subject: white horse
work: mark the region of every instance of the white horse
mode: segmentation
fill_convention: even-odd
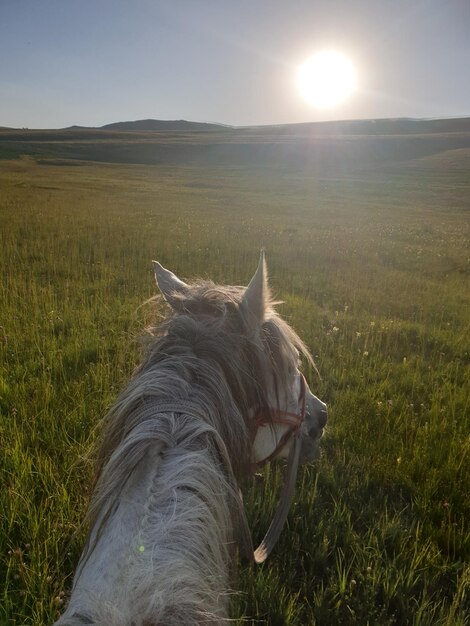
[[[145,359],[107,416],[98,462],[97,478],[89,510],[90,532],[76,572],[68,608],[55,625],[136,626],[184,626],[226,623],[233,565],[237,546],[252,554],[251,539],[238,486],[239,479],[256,465],[276,457],[289,457],[286,484],[276,516],[254,559],[264,560],[278,537],[284,523],[300,457],[306,460],[313,458],[327,418],[326,406],[312,394],[299,370],[299,353],[311,358],[302,341],[274,311],[267,284],[266,264],[262,253],[258,269],[247,288],[220,286],[203,281],[188,285],[158,263],[154,263],[157,283],[173,312],[159,328],[154,328]]]

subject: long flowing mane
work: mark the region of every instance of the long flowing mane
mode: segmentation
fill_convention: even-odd
[[[238,481],[252,469],[249,419],[255,406],[268,414],[272,409],[268,396],[273,389],[279,401],[287,393],[284,382],[298,366],[299,352],[312,359],[300,338],[276,313],[266,292],[264,322],[254,331],[250,312],[243,307],[244,287],[221,287],[209,281],[200,281],[187,287],[184,294],[172,293],[172,314],[159,326],[150,328],[143,361],[106,417],[97,457],[97,476],[89,510],[90,533],[76,574],[73,593],[67,614],[57,623],[70,625],[82,623],[147,626],[163,626],[222,623],[225,619],[229,594],[231,564],[236,546],[250,543],[244,510],[239,496]],[[93,581],[104,575],[118,548],[124,552],[117,590],[115,578],[105,598],[86,580],[85,571],[89,564]],[[76,598],[86,595],[88,609],[78,610],[80,603]],[[106,556],[100,557],[101,546],[113,542]],[[120,536],[126,526],[126,537]]]

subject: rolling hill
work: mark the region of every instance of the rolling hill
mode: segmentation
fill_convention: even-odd
[[[128,131],[183,131],[187,132],[219,130],[230,127],[218,124],[195,122],[184,120],[166,120],[146,119],[144,120],[128,121],[112,123],[101,126],[100,129],[105,130]]]
[[[29,156],[39,161],[90,161],[116,163],[219,166],[277,167],[308,171],[332,175],[336,171],[355,171],[360,168],[409,162],[446,153],[452,156],[470,150],[470,118],[438,120],[387,119],[383,120],[359,120],[235,128],[220,125],[183,121],[142,120],[109,124],[99,128],[72,127],[56,130],[0,129],[0,160]]]

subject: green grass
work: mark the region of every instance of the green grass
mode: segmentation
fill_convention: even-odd
[[[155,292],[150,261],[154,257],[187,279],[202,275],[224,283],[246,284],[255,268],[260,247],[265,245],[274,294],[285,302],[279,309],[311,348],[323,379],[309,372],[310,385],[330,406],[330,420],[320,464],[302,469],[289,519],[277,548],[263,567],[242,566],[232,610],[235,623],[301,626],[462,626],[470,623],[470,506],[469,183],[468,167],[447,167],[448,159],[434,160],[312,175],[308,169],[138,165],[6,160],[0,165],[0,470],[0,624],[42,625],[52,622],[65,598],[86,532],[82,526],[91,472],[89,453],[100,420],[139,360],[138,336],[155,312],[141,304]],[[269,523],[280,487],[280,469],[273,466],[255,480],[245,497],[255,537],[260,539]]]

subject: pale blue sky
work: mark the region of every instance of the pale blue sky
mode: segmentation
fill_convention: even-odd
[[[74,124],[96,126],[111,122],[147,118],[210,121],[236,125],[283,123],[336,119],[397,117],[445,117],[470,115],[470,0],[168,0],[0,0],[0,127],[58,128]],[[358,68],[360,89],[348,102],[330,111],[317,111],[303,101],[295,86],[296,67],[315,51],[332,47],[350,55]]]

